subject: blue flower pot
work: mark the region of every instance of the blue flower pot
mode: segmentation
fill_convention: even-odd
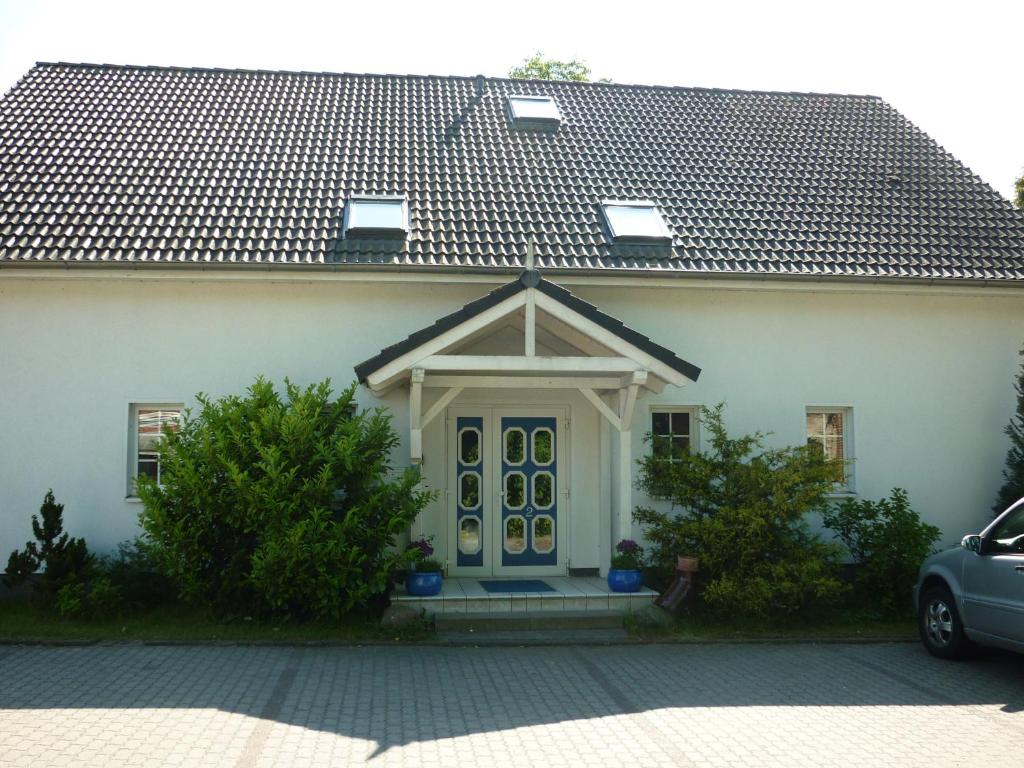
[[[642,572],[639,570],[624,570],[610,569],[608,573],[607,580],[609,587],[613,592],[622,593],[630,593],[639,591],[642,586]]]
[[[443,577],[441,572],[431,572],[423,573],[411,571],[407,574],[405,584],[407,594],[415,596],[432,596],[436,595],[440,592],[442,587]]]

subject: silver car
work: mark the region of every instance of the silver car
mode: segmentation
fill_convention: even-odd
[[[929,652],[941,658],[960,658],[968,651],[972,642],[1024,652],[1024,497],[992,522],[981,534],[964,536],[960,546],[931,556],[922,565],[914,595],[922,641]]]

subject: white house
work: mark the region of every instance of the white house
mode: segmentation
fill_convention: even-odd
[[[308,383],[330,376],[339,388],[358,377],[362,404],[389,406],[405,443],[395,463],[422,462],[424,483],[441,491],[415,532],[433,536],[451,574],[539,575],[606,570],[615,540],[632,535],[633,473],[649,431],[664,451],[701,449],[699,407],[725,401],[730,431],[769,430],[774,445],[814,442],[853,463],[836,493],[878,498],[903,485],[917,509],[952,541],[988,519],[1007,447],[1002,428],[1014,410],[1013,378],[1024,333],[1024,216],[882,100],[874,97],[441,77],[322,74],[40,63],[0,103],[0,554],[30,538],[29,518],[50,486],[66,507],[66,526],[101,551],[137,533],[136,472],[159,473],[159,427],[202,392],[215,396],[243,391],[258,374]]]

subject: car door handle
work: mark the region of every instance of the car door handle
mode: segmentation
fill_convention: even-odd
[[[1020,573],[1024,574],[1024,565],[1017,565],[1016,567],[1015,565],[1015,570],[1019,573]]]

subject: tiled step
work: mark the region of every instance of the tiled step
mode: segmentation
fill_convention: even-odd
[[[632,644],[639,641],[632,637],[622,628],[610,628],[555,630],[540,629],[532,630],[475,632],[456,630],[440,632],[437,636],[437,643],[456,646],[505,647],[544,646],[602,646]]]
[[[616,611],[576,611],[572,612],[533,613],[529,612],[511,612],[507,614],[490,613],[443,613],[435,614],[434,621],[438,632],[458,631],[463,633],[472,632],[499,632],[546,630],[581,630],[621,628],[623,623],[623,613]]]
[[[430,597],[409,596],[400,591],[392,596],[392,602],[414,606],[433,616],[445,614],[489,614],[506,615],[516,613],[568,613],[588,611],[624,613],[643,609],[657,597],[657,593],[648,589],[628,594],[611,592],[604,580],[596,577],[547,577],[543,579],[554,591],[540,592],[488,593],[474,578],[453,578],[445,579],[441,594]]]

